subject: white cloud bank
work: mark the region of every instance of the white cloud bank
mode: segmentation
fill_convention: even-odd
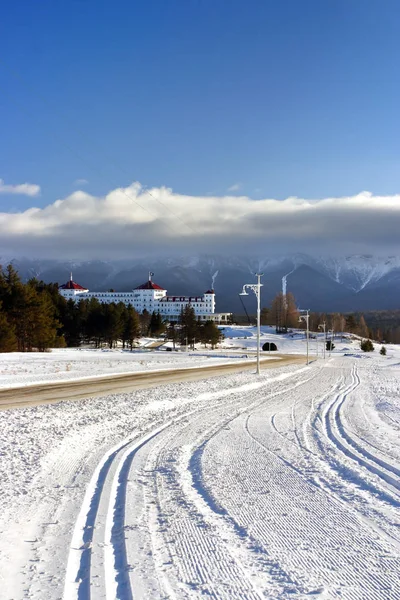
[[[27,183],[19,184],[15,185],[5,184],[1,178],[0,181],[0,194],[24,195],[33,197],[39,195],[41,190],[40,186],[35,184]]]
[[[128,187],[115,189],[103,197],[96,197],[82,191],[78,191],[43,208],[33,208],[17,213],[0,213],[0,251],[9,254],[57,258],[122,258],[151,254],[207,252],[229,253],[280,252],[296,251],[341,254],[349,252],[379,252],[400,253],[399,237],[400,225],[400,195],[386,196],[375,196],[366,191],[354,196],[313,200],[292,197],[281,201],[274,199],[253,200],[245,196],[189,196],[175,193],[166,187],[144,190],[138,182]]]

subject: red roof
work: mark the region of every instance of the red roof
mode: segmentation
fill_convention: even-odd
[[[59,289],[81,290],[87,290],[87,288],[85,288],[75,282],[71,280],[69,280],[66,284],[59,286]]]
[[[157,290],[161,290],[165,291],[165,288],[163,288],[156,284],[150,280],[145,283],[135,288],[137,290],[152,290],[150,289]]]

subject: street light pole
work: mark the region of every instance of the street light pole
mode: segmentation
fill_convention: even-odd
[[[325,361],[326,355],[326,322],[324,321],[323,323],[318,325],[318,329],[323,329],[324,334],[323,353],[323,358]]]
[[[260,373],[260,320],[261,308],[260,304],[261,290],[262,285],[260,279],[263,275],[263,273],[254,273],[257,278],[257,284],[247,284],[243,285],[243,289],[240,295],[248,295],[246,288],[251,290],[255,293],[257,300],[257,365],[256,374],[259,375]]]
[[[306,323],[306,335],[307,355],[307,366],[309,363],[309,309],[305,309],[298,312],[303,312],[307,314],[301,315],[300,314],[299,321],[300,322],[305,321]]]

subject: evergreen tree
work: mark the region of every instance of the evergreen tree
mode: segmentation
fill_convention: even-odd
[[[129,346],[131,351],[132,351],[135,340],[140,337],[141,326],[139,316],[136,310],[129,304],[125,312],[125,318],[123,332],[123,343],[127,342]]]
[[[210,320],[205,323],[201,328],[200,333],[201,340],[205,345],[210,344],[213,350],[220,341],[223,337],[223,335],[217,326],[214,322]]]
[[[333,340],[327,340],[326,343],[326,350],[329,351],[333,350],[335,348],[335,344],[331,341]]]
[[[364,339],[363,341],[362,339],[360,346],[361,350],[365,352],[369,352],[374,351],[374,347],[372,341],[369,339]]]
[[[65,345],[63,338],[58,338],[57,333],[59,324],[55,317],[55,308],[49,295],[45,292],[39,293],[33,290],[33,295],[30,315],[32,319],[32,325],[31,334],[28,338],[29,350],[35,348],[42,352],[51,347],[59,347]]]
[[[149,326],[149,335],[152,337],[157,337],[164,333],[166,328],[166,325],[163,320],[162,317],[159,312],[153,312],[151,315]]]
[[[181,311],[179,321],[181,328],[181,344],[190,345],[194,350],[194,340],[199,338],[198,331],[198,323],[194,309],[189,303]]]
[[[105,333],[104,312],[101,303],[95,298],[91,298],[88,303],[82,303],[81,309],[85,314],[85,336],[87,341],[94,343],[96,348],[100,347],[105,338]]]
[[[82,309],[81,302],[77,305],[72,298],[66,302],[65,309],[61,315],[62,330],[68,347],[79,347],[84,335],[84,322],[82,318]]]
[[[122,310],[124,309],[124,305],[112,303],[102,305],[102,339],[107,342],[110,349],[114,347],[117,341],[122,336],[124,325],[122,317]]]
[[[0,352],[12,352],[17,350],[17,339],[15,335],[15,331],[13,326],[8,322],[6,314],[1,308],[1,301],[0,303]]]
[[[149,328],[151,317],[150,313],[145,309],[144,309],[140,316],[141,330],[141,335],[143,336],[147,336],[149,332]]]
[[[382,346],[380,350],[380,354],[383,356],[386,356],[387,353],[386,348],[385,346]]]
[[[35,288],[28,284],[24,286],[14,278],[10,283],[11,287],[10,290],[8,318],[9,322],[13,325],[18,343],[18,350],[22,352],[36,350],[43,351],[55,345],[59,324],[56,320],[54,314],[54,307],[49,296],[45,293],[38,293]]]

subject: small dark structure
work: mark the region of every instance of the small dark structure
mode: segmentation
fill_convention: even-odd
[[[277,347],[275,343],[271,342],[267,342],[263,344],[262,349],[264,351],[277,351]]]

